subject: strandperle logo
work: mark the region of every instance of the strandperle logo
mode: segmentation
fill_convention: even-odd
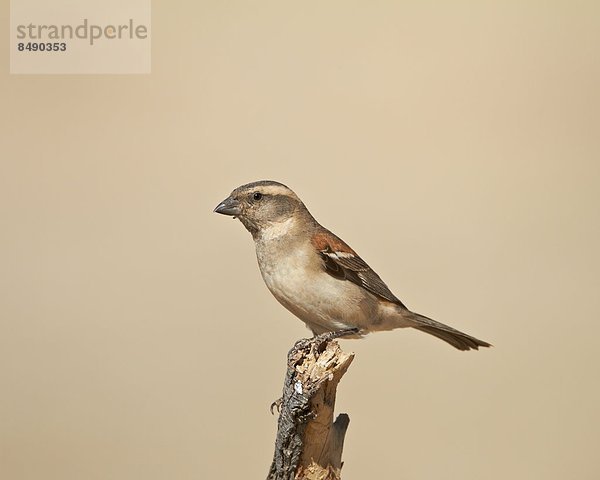
[[[52,0],[50,7],[47,0],[10,0],[10,73],[15,74],[147,74],[151,72],[151,0]]]
[[[87,40],[91,46],[100,39],[113,40],[134,39],[143,40],[148,38],[148,27],[143,24],[136,24],[133,19],[129,19],[128,23],[113,25],[104,25],[90,24],[88,19],[84,18],[81,23],[75,26],[71,25],[43,25],[30,23],[26,25],[22,24],[16,26],[17,36],[17,40],[29,41],[48,42],[78,39]]]

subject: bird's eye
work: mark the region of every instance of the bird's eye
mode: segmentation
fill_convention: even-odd
[[[263,195],[259,192],[254,192],[253,195],[253,199],[256,201],[258,201],[262,199]]]

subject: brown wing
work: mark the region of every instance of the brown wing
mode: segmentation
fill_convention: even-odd
[[[313,239],[313,243],[321,255],[327,273],[338,279],[350,281],[381,298],[404,307],[401,301],[396,297],[393,294],[375,271],[344,242],[329,231],[325,231],[317,234]]]

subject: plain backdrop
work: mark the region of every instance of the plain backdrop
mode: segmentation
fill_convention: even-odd
[[[287,349],[308,330],[272,298],[260,279],[250,236],[240,224],[211,211],[237,185],[260,179],[281,180],[297,192],[317,219],[356,249],[410,308],[495,344],[492,350],[460,353],[435,338],[411,330],[382,333],[341,344],[357,356],[339,388],[337,409],[351,415],[344,454],[343,479],[600,479],[600,338],[600,5],[597,1],[513,2],[332,2],[154,1],[152,16],[152,75],[10,76],[7,47],[2,50],[0,193],[0,478],[10,480],[265,478],[272,456],[276,421],[267,408],[281,393]]]

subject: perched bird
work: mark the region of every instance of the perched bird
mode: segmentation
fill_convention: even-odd
[[[314,335],[350,329],[358,329],[357,337],[371,332],[411,327],[438,337],[460,350],[468,350],[491,345],[446,325],[411,311],[394,295],[373,269],[346,243],[317,222],[297,195],[285,185],[274,181],[259,181],[238,187],[213,211],[238,218],[254,239],[259,268],[263,279],[270,291],[281,304],[305,323]]]

